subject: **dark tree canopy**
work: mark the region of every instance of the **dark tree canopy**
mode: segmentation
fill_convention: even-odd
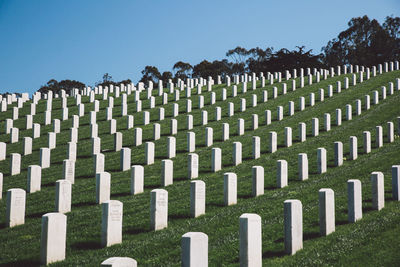
[[[193,67],[193,72],[192,76],[197,78],[200,77],[206,78],[209,76],[213,77],[213,79],[216,79],[217,75],[227,75],[231,73],[230,70],[230,65],[226,59],[225,59],[221,61],[216,60],[212,62],[205,60],[201,62]]]
[[[53,91],[53,93],[60,93],[61,90],[65,90],[68,94],[70,93],[72,89],[76,88],[77,89],[82,89],[86,86],[84,83],[74,80],[63,80],[59,82],[54,79],[52,79],[48,81],[46,85],[42,86],[38,91],[44,93],[48,92],[49,91]]]
[[[191,73],[193,68],[191,64],[184,62],[180,61],[176,63],[175,63],[173,67],[173,69],[175,72],[175,78],[178,79],[178,78],[183,79],[189,78],[191,77]]]
[[[150,81],[151,81],[156,84],[157,84],[159,80],[162,77],[157,67],[153,66],[146,66],[144,70],[141,72],[143,76],[142,77],[140,81],[146,84]]]
[[[351,19],[348,24],[348,29],[340,33],[337,38],[332,39],[322,50],[324,53],[324,63],[329,66],[348,64],[355,64],[369,66],[376,65],[383,62],[398,59],[400,52],[400,18],[386,17],[385,21],[382,26],[376,19],[371,20],[366,16]]]

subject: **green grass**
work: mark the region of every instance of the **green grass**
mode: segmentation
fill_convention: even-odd
[[[165,188],[169,194],[169,215],[168,228],[156,232],[150,231],[150,190],[160,187],[161,159],[166,158],[166,138],[169,134],[173,95],[169,96],[169,103],[165,105],[166,119],[161,124],[162,139],[155,141],[157,163],[145,167],[145,193],[134,196],[130,195],[130,171],[119,172],[119,152],[113,152],[113,138],[109,133],[109,123],[105,121],[105,109],[108,101],[101,101],[97,119],[103,152],[106,156],[106,170],[112,175],[111,198],[124,202],[123,227],[123,243],[106,248],[100,247],[101,219],[101,207],[95,203],[95,177],[92,166],[89,118],[88,112],[93,108],[87,97],[82,97],[85,107],[85,116],[80,119],[78,154],[72,197],[72,210],[68,215],[66,260],[55,264],[62,266],[94,266],[111,256],[127,256],[136,259],[141,266],[180,266],[180,237],[188,231],[201,231],[209,236],[209,266],[239,265],[239,216],[244,213],[258,213],[262,219],[263,265],[394,265],[399,262],[400,207],[398,202],[391,201],[391,165],[399,164],[400,154],[400,139],[396,138],[394,143],[386,143],[379,149],[374,148],[375,126],[382,125],[386,137],[387,121],[395,122],[400,113],[400,91],[364,111],[364,95],[369,94],[399,77],[400,71],[383,74],[334,95],[319,103],[319,88],[324,88],[326,95],[328,85],[344,79],[345,75],[328,79],[292,92],[289,80],[287,94],[272,100],[272,87],[278,85],[267,85],[269,101],[261,104],[262,89],[252,90],[249,82],[247,94],[240,94],[242,86],[238,86],[238,97],[221,101],[222,84],[213,88],[217,95],[217,103],[202,110],[208,110],[209,124],[201,127],[201,112],[197,107],[197,96],[192,94],[194,124],[196,136],[196,152],[200,158],[200,179],[206,182],[206,214],[196,219],[190,218],[190,182],[187,178],[187,170],[185,98],[181,91],[180,113],[178,117],[177,156],[174,160],[174,184]],[[3,199],[0,203],[0,264],[39,265],[41,215],[54,211],[55,181],[62,178],[62,160],[66,158],[66,151],[71,123],[70,119],[61,123],[62,132],[57,135],[57,148],[51,151],[51,168],[42,170],[42,191],[27,195],[26,224],[9,229],[5,227],[5,192],[11,188],[26,188],[27,166],[39,163],[39,148],[47,145],[47,132],[52,131],[52,125],[42,126],[42,137],[33,141],[33,154],[23,157],[21,175],[9,176],[9,159],[0,163],[0,171],[4,173]],[[283,230],[283,201],[287,199],[300,199],[303,205],[304,249],[292,256],[284,255]],[[318,192],[319,188],[331,188],[335,191],[336,217],[336,232],[326,237],[319,237],[318,214]],[[347,223],[347,179],[360,179],[363,187],[363,219],[355,224]],[[117,98],[114,102],[114,116],[117,120],[117,128],[124,134],[123,146],[132,148],[132,164],[144,164],[144,145],[134,147],[133,142],[133,129],[126,130],[126,120],[120,116],[120,102]],[[358,136],[359,157],[355,162],[346,161],[342,167],[333,167],[333,141],[343,141],[345,157],[349,154],[349,136]],[[374,171],[382,171],[385,175],[385,208],[379,212],[372,210],[370,174]],[[238,179],[238,205],[223,207],[223,176],[224,172],[236,172]],[[211,172],[211,147],[205,147],[204,127],[212,127],[214,131],[214,146],[222,149],[223,169],[215,174]],[[256,198],[251,196],[251,167],[259,164],[265,168],[265,194]],[[288,160],[289,186],[282,189],[276,189],[276,162],[280,159]],[[143,126],[141,113],[134,113],[136,108],[131,94],[128,98],[128,114],[135,115],[135,127],[143,128],[144,141],[152,140],[152,124]],[[297,153],[308,153],[310,178],[302,182],[297,180]],[[328,172],[321,175],[316,173],[316,149],[324,146],[328,151]],[[232,166],[232,144],[235,140],[243,143],[243,163],[238,166]],[[362,134],[363,130],[371,130],[373,149],[370,154],[362,154]],[[268,131],[276,131],[278,135],[278,151],[272,154],[268,153]],[[261,157],[256,160],[252,159],[252,136],[261,136]],[[293,146],[289,148],[284,147],[284,127],[293,127]],[[303,143],[297,141],[299,121],[307,123],[307,141]],[[318,116],[320,123],[320,136],[311,137],[311,119]],[[40,100],[34,122],[44,123],[45,102]],[[25,129],[24,115],[29,114],[29,106],[25,106],[20,112],[20,119],[13,124],[21,129]],[[324,113],[331,113],[332,129],[329,133],[322,130]],[[228,141],[222,141],[222,122],[229,122],[231,137]],[[344,121],[345,104],[353,104],[353,120]],[[236,133],[238,117],[245,120],[245,134],[239,137]],[[53,118],[61,118],[60,100],[53,100]],[[7,145],[7,154],[22,151],[22,142]],[[342,126],[335,126],[335,110],[342,107],[343,121]],[[251,131],[251,114],[259,114],[259,129]],[[264,112],[267,108],[272,110],[272,125],[264,125]],[[363,107],[361,116],[354,116],[356,99],[362,99]],[[296,112],[292,117],[287,117],[288,101],[295,101]],[[69,97],[68,102],[70,117],[78,112],[74,100]],[[276,121],[277,106],[284,106],[285,116],[282,121]],[[227,118],[228,101],[235,103],[235,116]],[[4,133],[4,119],[11,116],[11,110],[0,114],[0,128]],[[214,121],[214,111],[216,106],[222,107],[222,121]],[[306,97],[306,110],[299,112],[298,106],[300,96]],[[308,106],[310,92],[316,93],[316,104],[312,108]],[[246,112],[239,112],[240,97],[247,100]],[[252,93],[258,95],[258,107],[250,107]],[[152,123],[158,119],[158,110],[150,110]],[[31,136],[31,130],[20,130],[20,140],[24,136]],[[210,100],[210,92],[205,92],[202,87],[206,105]],[[0,141],[9,142],[9,136],[1,133]],[[143,100],[143,110],[148,110],[148,100]],[[161,105],[161,98],[156,96],[156,104]],[[227,88],[229,98],[232,89]]]

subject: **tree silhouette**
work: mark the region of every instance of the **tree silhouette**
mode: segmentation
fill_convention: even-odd
[[[367,15],[362,17],[352,18],[348,24],[349,28],[340,33],[337,38],[332,39],[322,50],[325,54],[324,59],[324,63],[331,66],[335,65],[350,64],[355,64],[368,66],[372,66],[389,60],[393,60],[399,57],[400,53],[399,49],[400,49],[399,37],[400,33],[400,18],[387,17],[383,25],[380,25],[376,19],[370,20]]]

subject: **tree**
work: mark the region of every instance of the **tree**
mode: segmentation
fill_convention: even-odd
[[[158,83],[159,79],[161,79],[161,75],[157,67],[153,66],[146,66],[144,70],[141,72],[143,76],[142,77],[140,81],[140,82],[147,83],[149,82],[147,81],[151,81],[156,84]]]
[[[60,93],[61,90],[65,90],[67,94],[70,94],[72,89],[82,89],[86,86],[84,83],[74,80],[63,80],[59,82],[54,79],[52,79],[48,81],[46,85],[40,87],[38,91],[44,93],[48,93],[46,92],[51,91],[54,93]]]
[[[229,58],[233,59],[233,63],[231,67],[232,74],[242,74],[245,72],[246,68],[246,63],[250,56],[250,52],[244,48],[238,46],[235,48],[230,50],[226,53],[226,57],[231,57]]]
[[[380,25],[375,19],[371,20],[366,16],[353,18],[348,22],[348,29],[340,33],[337,38],[332,39],[322,50],[325,54],[324,57],[324,63],[331,66],[335,65],[350,64],[355,64],[367,66],[372,66],[380,63],[398,58],[400,54],[400,45],[399,41],[400,29],[400,18],[387,17],[383,25]]]
[[[178,62],[174,64],[173,69],[175,72],[175,78],[177,79],[179,78],[184,80],[185,79],[189,77],[191,77],[193,67],[189,63],[181,62],[183,61],[178,61]]]
[[[204,60],[198,64],[193,67],[193,77],[202,77],[206,78],[206,77],[210,76],[214,79],[216,79],[218,75],[224,76],[230,74],[231,74],[231,64],[225,59],[221,61],[216,60],[212,62],[210,62],[206,60]]]
[[[165,82],[166,84],[168,81],[168,80],[173,78],[173,76],[171,72],[167,71],[163,72],[161,76],[161,80]]]

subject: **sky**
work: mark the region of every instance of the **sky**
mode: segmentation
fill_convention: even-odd
[[[283,48],[293,50],[297,46],[303,45],[317,53],[321,53],[321,48],[347,28],[347,24],[351,18],[365,15],[382,23],[387,15],[400,16],[400,0],[338,0],[332,1],[310,0],[299,1],[235,0],[169,1],[155,0],[111,0],[0,0],[0,93],[9,92],[34,92],[51,79],[61,80],[66,79],[77,80],[92,86],[97,82],[101,81],[104,73],[109,73],[115,82],[130,78],[135,84],[141,77],[141,71],[148,65],[155,66],[161,71],[171,71],[174,64],[180,60],[195,65],[205,59],[209,61],[224,59],[227,51],[238,46],[249,48],[259,47],[261,48],[272,47],[276,50]]]

